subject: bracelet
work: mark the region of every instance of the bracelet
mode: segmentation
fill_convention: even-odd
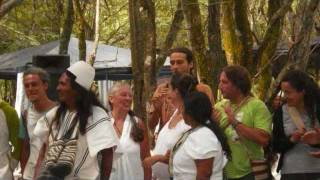
[[[234,120],[231,125],[232,125],[232,126],[235,130],[240,123],[241,125],[241,122],[237,120]]]

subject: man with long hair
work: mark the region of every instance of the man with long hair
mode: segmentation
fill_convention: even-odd
[[[63,139],[67,136],[71,139],[77,139],[75,157],[70,168],[60,168],[57,175],[66,174],[65,180],[76,179],[96,180],[100,175],[100,179],[108,179],[111,171],[113,154],[113,149],[117,146],[118,142],[109,117],[105,110],[95,95],[90,89],[94,79],[95,73],[94,68],[85,62],[79,61],[71,66],[60,76],[57,88],[60,105],[49,111],[46,116],[40,119],[37,124],[34,131],[34,135],[38,137],[40,142],[49,141],[49,148],[46,156],[56,153],[50,147],[55,141]],[[55,175],[46,161],[44,173],[40,174],[39,179],[45,179],[53,174]],[[101,163],[98,162],[98,155],[101,155]],[[39,143],[34,146],[40,147]]]
[[[215,119],[217,120],[227,137],[229,145],[231,149],[231,161],[228,162],[225,169],[228,180],[253,180],[256,178],[250,161],[257,160],[264,160],[264,149],[269,143],[271,132],[271,115],[266,106],[262,101],[252,96],[251,89],[251,81],[249,72],[246,68],[238,65],[230,65],[225,67],[224,67],[220,76],[219,88],[224,99],[215,106],[219,113],[217,113]],[[265,179],[269,178],[267,171],[266,173],[262,173]]]
[[[150,117],[149,122],[149,127],[152,132],[157,136],[161,129],[174,113],[175,107],[171,103],[171,102],[168,98],[167,94],[169,89],[169,81],[159,85],[155,91],[151,99],[151,107],[148,112]],[[194,59],[193,54],[191,50],[185,47],[172,48],[169,52],[170,60],[170,69],[173,74],[191,74],[192,76],[192,72],[194,65]],[[207,85],[202,83],[199,83],[196,88],[197,90],[206,93],[209,98],[212,104],[214,104],[214,100],[213,95],[211,88]],[[155,132],[155,128],[159,123],[159,127],[157,132]]]

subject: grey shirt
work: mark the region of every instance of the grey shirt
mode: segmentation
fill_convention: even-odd
[[[309,153],[313,151],[317,151],[320,149],[314,148],[306,144],[301,143],[297,143],[294,147],[284,154],[284,156],[283,165],[281,170],[281,174],[306,173],[319,173],[320,171],[320,159],[309,155]],[[297,130],[296,126],[291,119],[287,109],[288,107],[289,106],[286,105],[282,106],[283,114],[283,121],[284,129],[286,136],[290,136],[293,132]],[[311,130],[312,128],[311,121],[308,115],[306,114],[300,114],[301,118],[305,125],[306,130]]]

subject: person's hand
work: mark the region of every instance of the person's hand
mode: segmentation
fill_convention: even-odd
[[[299,142],[304,133],[305,132],[297,131],[299,130],[296,131],[291,134],[290,141],[294,143],[295,143]]]
[[[170,155],[171,151],[169,150],[168,149],[165,155],[161,155],[160,159],[159,160],[159,161],[164,163],[167,164],[169,163]]]
[[[215,109],[213,109],[212,114],[212,118],[216,123],[220,124],[221,116],[221,112]]]
[[[154,163],[153,157],[146,157],[143,161],[143,166],[149,168],[151,168]]]
[[[230,124],[234,124],[232,123],[236,120],[235,117],[234,113],[232,111],[230,106],[226,106],[225,108],[224,106],[224,110],[227,116],[228,121]]]
[[[311,131],[307,131],[301,138],[301,142],[311,145],[315,145],[320,144],[320,132],[319,132],[316,130],[309,130]]]
[[[320,150],[315,152],[310,152],[309,154],[314,157],[319,158],[320,158]]]
[[[158,87],[154,93],[153,98],[153,99],[157,99],[161,97],[162,96],[167,94],[169,89],[167,86],[168,85],[162,85]]]
[[[154,106],[158,106],[161,105],[161,98],[167,94],[169,89],[167,86],[167,84],[163,85],[160,85],[156,90],[153,95],[152,100],[152,104],[153,102]]]

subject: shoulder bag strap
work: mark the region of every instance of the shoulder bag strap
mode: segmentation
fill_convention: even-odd
[[[239,105],[235,108],[233,112],[235,116],[238,112],[239,112],[241,108],[249,102],[252,97],[250,96],[248,96],[244,98]],[[231,124],[229,123],[223,128],[222,129],[223,131],[228,128]],[[229,101],[227,103],[230,107],[230,101]]]
[[[184,133],[183,134],[175,144],[171,150],[169,161],[169,171],[170,177],[173,177],[173,158],[177,151],[181,146],[187,139],[187,138],[191,133],[195,131],[201,127],[203,126],[199,126],[193,129],[190,129]]]
[[[288,114],[289,114],[292,121],[298,129],[298,130],[302,132],[305,131],[305,126],[303,122],[300,114],[295,107],[291,107],[287,106],[287,108]]]

